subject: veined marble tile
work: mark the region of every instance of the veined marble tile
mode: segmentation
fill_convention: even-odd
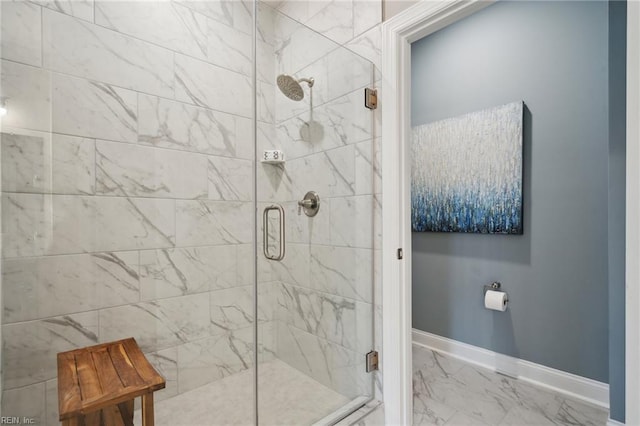
[[[357,105],[361,108],[357,112],[363,111],[372,114],[370,110],[363,108],[362,101],[362,87],[373,86],[373,67],[370,61],[354,53],[343,46],[328,53],[326,56],[327,69],[326,74],[327,84],[326,101],[330,101],[358,90],[360,103]],[[360,118],[360,114],[354,114],[354,117]],[[341,64],[337,68],[335,64]]]
[[[13,389],[3,391],[3,408],[2,413],[3,417],[18,417],[21,422],[17,424],[22,424],[23,418],[30,418],[35,425],[46,424],[45,411],[46,413],[45,394],[45,383],[41,382],[36,384],[24,387]]]
[[[52,112],[52,124],[54,132],[71,135],[131,142],[137,142],[137,98],[134,92],[104,84],[54,73],[53,80],[53,102],[56,106]]]
[[[265,258],[262,252],[262,246],[259,244],[256,252],[251,244],[242,244],[237,246],[237,269],[238,285],[253,285],[253,275],[254,263],[257,256],[258,275],[257,273],[259,283],[270,282],[273,278],[273,266],[274,262]]]
[[[208,198],[214,200],[248,201],[252,201],[252,175],[253,161],[210,156],[208,160]]]
[[[46,425],[57,425],[59,422],[58,402],[57,383],[57,379],[45,381],[45,393]]]
[[[235,28],[210,19],[208,29],[208,61],[220,67],[228,69],[242,74],[246,76],[251,76],[253,66],[252,51],[252,37],[248,34]]]
[[[279,202],[293,200],[294,188],[298,182],[294,182],[291,170],[296,167],[294,162],[288,161],[285,166],[261,163],[256,163],[257,183],[257,196],[259,201],[268,202]]]
[[[89,312],[28,322],[2,325],[3,351],[3,375],[5,390],[37,383],[54,378],[57,372],[56,355],[59,352],[97,344],[98,340],[98,311]]]
[[[94,190],[94,171],[95,163],[94,159],[95,149],[93,140],[35,131],[20,131],[25,134],[11,133],[4,133],[0,134],[2,141],[2,183],[4,192],[41,193],[93,194]]]
[[[353,36],[356,37],[364,33],[373,27],[382,22],[382,10],[383,6],[381,0],[353,0],[353,29],[354,33]]]
[[[319,108],[316,115],[316,119],[324,127],[323,138],[319,139],[318,143],[314,143],[314,150],[317,152],[326,150],[371,139],[374,131],[373,114],[370,110],[363,108],[362,103],[363,90],[359,89],[339,98],[335,99]]]
[[[283,323],[279,321],[278,328],[278,358],[284,361],[328,387],[348,398],[352,398],[368,394],[372,391],[372,377],[365,372],[363,355],[348,350],[343,347]]]
[[[245,119],[228,114],[186,104],[146,95],[138,94],[139,108],[139,143],[147,145],[231,157],[236,155],[236,147],[239,143],[241,127],[246,126]]]
[[[96,193],[105,195],[134,196],[161,198],[197,199],[207,197],[207,158],[203,155],[192,153],[138,146],[132,144],[102,141],[96,141]]]
[[[414,384],[414,395],[422,399],[426,397],[427,401],[422,404],[428,406],[428,399],[433,399],[478,420],[478,423],[485,423],[491,425],[498,424],[515,404],[510,400],[502,396],[490,387],[481,389],[472,382],[477,378],[469,377],[463,372],[471,367],[465,366],[454,376],[434,380],[429,374],[420,370],[413,374]]]
[[[163,1],[111,1],[97,0],[95,4],[95,23],[108,28],[161,46],[182,53],[203,59],[207,59],[207,35],[208,19],[203,15],[179,3]]]
[[[565,399],[553,421],[562,425],[573,425],[596,426],[606,424],[608,416],[608,414],[606,410],[568,399]]]
[[[309,18],[309,10],[310,2],[299,1],[291,0],[284,0],[276,9],[281,13],[300,22],[306,22]],[[322,1],[318,3],[323,3]]]
[[[40,195],[36,194],[5,193],[2,197],[2,253],[5,258],[43,255],[50,237],[50,230],[47,225],[51,207],[51,196]]]
[[[520,407],[514,407],[509,411],[504,419],[500,423],[500,425],[507,426],[522,426],[526,425],[547,426],[557,425],[557,423],[549,419],[539,412],[533,411]]]
[[[376,66],[378,70],[381,70],[381,57],[382,35],[380,26],[375,26],[351,40],[344,46],[370,61]]]
[[[268,321],[258,324],[258,358],[259,366],[267,362],[273,361],[276,357],[277,348],[276,343],[276,331],[277,327],[275,321]]]
[[[41,8],[31,3],[24,1],[3,1],[0,6],[2,9],[1,38],[1,48],[2,58],[35,66],[41,66],[42,60],[41,35],[42,34],[41,17]]]
[[[140,198],[65,196],[53,196],[51,217],[46,220],[53,222],[51,241],[47,248],[47,254],[58,254],[103,251],[108,251],[171,247],[175,244],[175,202],[171,200]]]
[[[213,247],[202,247],[150,250],[140,251],[140,287],[142,300],[154,300],[158,299],[233,287],[237,282],[236,273],[236,251],[234,246],[215,246]]]
[[[209,310],[209,299],[200,294],[194,294],[174,298],[162,299],[152,302],[145,302],[100,310],[100,337],[102,341],[111,341],[134,336],[144,353],[157,351],[207,337],[210,333]]]
[[[277,25],[284,24],[282,28],[275,30],[279,32],[277,41],[275,45],[276,65],[276,69],[280,72],[284,72],[295,75],[298,71],[323,58],[329,52],[339,47],[335,42],[312,30],[297,22],[293,21],[288,18],[281,18],[277,20]]]
[[[245,328],[252,325],[255,318],[253,312],[254,301],[253,286],[243,286],[228,289],[212,291],[210,295],[212,334],[217,334]],[[264,321],[264,314],[262,314],[262,318]]]
[[[373,279],[372,250],[362,249],[312,245],[310,249],[310,287],[316,290],[371,303],[373,294]]]
[[[309,287],[310,276],[309,255],[309,244],[292,244],[287,244],[285,258],[281,261],[273,264],[274,279],[291,284],[296,284],[303,287]]]
[[[43,10],[43,64],[48,69],[135,90],[172,98],[174,92],[173,55],[171,51],[120,34],[116,32],[51,11]]]
[[[256,154],[254,143],[253,123],[251,119],[243,117],[236,117],[236,157],[238,158],[250,160],[255,160]],[[260,130],[262,126],[270,126],[268,124],[257,122],[258,133],[258,137],[260,137],[262,130]]]
[[[53,167],[52,185],[54,193],[65,194],[83,194],[90,195],[95,193],[95,140],[56,134],[53,134],[52,149]]]
[[[138,252],[112,252],[64,256],[55,256],[6,259],[3,263],[3,284],[5,305],[4,312],[4,322],[9,323],[61,315],[136,302],[139,298]]]
[[[3,97],[7,98],[7,115],[1,118],[2,125],[25,129],[51,131],[51,73],[46,70],[3,60],[1,64],[0,77],[0,88]],[[6,3],[2,2],[3,8]]]
[[[477,426],[489,425],[480,421],[476,417],[471,417],[461,412],[457,412],[446,424],[448,426],[462,426],[479,425]]]
[[[257,119],[262,122],[269,123],[274,123],[275,117],[274,107],[275,95],[275,88],[274,84],[257,81],[257,91],[256,95],[257,109]]]
[[[234,0],[231,1],[233,9],[234,23],[234,27],[248,34],[253,34],[253,3],[249,0]]]
[[[353,4],[351,0],[333,0],[308,20],[305,24],[314,30],[322,34],[337,43],[342,44],[352,39],[354,35],[353,32],[353,23],[354,15]]]
[[[277,305],[285,307],[291,324],[302,330],[350,349],[356,350],[358,346],[358,338],[357,333],[359,316],[357,312],[356,301],[291,285],[284,284],[280,287],[282,290],[281,299]],[[371,318],[368,318],[368,323],[371,324]]]
[[[356,195],[373,194],[375,185],[374,178],[377,180],[381,177],[374,170],[374,161],[373,142],[371,140],[355,144],[355,174],[356,178],[355,183],[355,191]]]
[[[247,76],[201,61],[192,58],[177,54],[175,58],[175,70],[176,86],[175,95],[178,100],[249,118],[251,117],[251,99],[252,85],[250,80]]]
[[[275,84],[276,79],[275,68],[275,50],[273,45],[258,39],[256,49],[256,64],[257,78],[261,81],[271,84]],[[273,33],[262,33],[259,26],[257,29],[259,36],[269,37]]]
[[[369,195],[364,196],[335,198],[331,200],[330,219],[331,227],[330,225],[331,244],[335,246],[342,246],[366,248],[373,248],[374,231],[373,226],[374,204],[373,196]]]
[[[249,202],[226,202],[198,200],[200,201],[176,200],[176,207],[176,241],[179,246],[196,245],[237,244],[250,242],[252,229],[253,211]]]
[[[310,119],[308,114],[302,114],[274,125],[277,137],[272,146],[277,143],[277,147],[284,150],[288,161],[300,158],[308,155],[314,152],[314,145],[320,142],[324,136],[324,126],[319,121]],[[277,97],[281,96],[278,92]]]
[[[154,397],[155,401],[163,401],[178,394],[178,350],[176,346],[165,350],[145,354],[146,357],[156,370],[166,381],[166,387],[158,392],[154,393]]]
[[[176,2],[226,25],[233,26],[234,18],[234,10],[232,6],[233,0],[209,0],[205,1],[195,0],[176,0]]]
[[[52,10],[82,19],[86,21],[93,22],[94,12],[94,0],[33,0],[33,2],[39,4]]]
[[[355,195],[355,148],[352,144],[344,147],[322,152],[287,162],[286,171],[291,182],[293,198],[298,199],[310,189],[314,190],[323,198]]]
[[[184,392],[249,368],[253,365],[253,327],[248,327],[243,329],[232,331],[185,344],[178,347],[178,381],[180,393]]]
[[[50,155],[45,155],[45,150],[49,147],[43,137],[6,133],[1,133],[2,172],[2,191],[7,192],[13,192],[44,193],[48,191],[46,179],[49,174],[49,161]]]
[[[413,426],[440,426],[444,424],[458,412],[456,410],[434,400],[425,398],[419,398],[414,395],[413,402]],[[469,426],[475,424],[470,422]]]

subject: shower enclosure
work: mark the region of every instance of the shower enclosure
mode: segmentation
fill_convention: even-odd
[[[1,2],[2,36],[0,93],[8,112],[0,119],[2,195],[2,416],[31,417],[37,425],[57,425],[56,353],[132,336],[167,382],[166,389],[156,393],[156,421],[158,425],[275,424],[332,424],[372,398],[375,373],[367,373],[365,355],[374,348],[374,266],[379,208],[375,161],[376,119],[364,103],[364,89],[375,87],[375,66],[345,47],[283,14],[276,4],[246,1],[30,1]]]

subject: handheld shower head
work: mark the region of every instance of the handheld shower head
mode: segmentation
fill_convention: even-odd
[[[305,82],[310,86],[308,87],[313,87],[314,82],[313,78],[305,79],[307,78],[298,79],[286,74],[282,74],[277,76],[277,84],[282,93],[290,99],[296,101],[301,101],[304,97],[304,92],[300,82]]]

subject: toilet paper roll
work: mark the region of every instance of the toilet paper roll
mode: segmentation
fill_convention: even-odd
[[[485,308],[493,310],[502,311],[506,311],[507,308],[508,298],[506,293],[498,291],[488,290],[485,294],[484,305],[485,303]]]

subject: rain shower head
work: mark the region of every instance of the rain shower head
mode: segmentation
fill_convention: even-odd
[[[304,92],[300,82],[306,82],[310,88],[313,87],[314,81],[313,77],[308,79],[304,78],[298,80],[291,76],[286,74],[282,74],[277,77],[277,84],[282,93],[290,99],[296,101],[301,101],[304,97]]]

